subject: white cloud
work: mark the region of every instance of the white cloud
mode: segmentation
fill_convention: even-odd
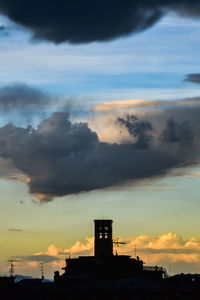
[[[192,237],[186,240],[174,233],[168,233],[153,237],[146,235],[142,235],[135,237],[124,238],[120,236],[119,240],[126,243],[118,248],[114,248],[114,253],[117,249],[118,254],[135,256],[135,249],[140,258],[148,265],[157,265],[167,267],[170,265],[173,269],[173,273],[177,272],[196,272],[198,268],[200,268],[200,237]],[[64,249],[51,244],[46,251],[38,252],[23,258],[16,266],[16,272],[27,275],[34,275],[39,274],[40,266],[40,261],[37,257],[46,259],[45,266],[45,272],[47,277],[52,278],[54,270],[58,270],[62,272],[62,269],[65,265],[65,260],[69,255],[73,258],[84,255],[93,255],[94,241],[94,237],[86,237],[85,242],[77,241],[69,248]],[[8,263],[1,263],[1,274],[6,273]]]

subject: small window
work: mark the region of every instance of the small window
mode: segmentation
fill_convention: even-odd
[[[103,237],[102,233],[99,234],[99,239],[102,239]]]
[[[108,226],[105,226],[104,229],[104,231],[108,231],[109,230]]]
[[[105,239],[108,239],[108,233],[105,233]]]
[[[102,226],[99,226],[99,231],[102,231]]]

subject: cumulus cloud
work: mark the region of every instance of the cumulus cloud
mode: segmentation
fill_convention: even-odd
[[[170,169],[200,163],[199,147],[200,127],[199,115],[200,111],[199,98],[192,98],[181,101],[164,101],[164,105],[159,101],[150,101],[149,109],[141,114],[127,113],[123,111],[106,111],[106,115],[101,112],[99,130],[94,129],[91,122],[89,127],[86,122],[72,123],[67,113],[62,112],[53,114],[34,128],[30,126],[26,128],[17,127],[10,123],[0,128],[0,179],[17,180],[28,184],[30,193],[36,195],[41,202],[49,201],[55,197],[90,191],[122,184],[130,180],[134,183],[142,179],[165,175]],[[22,85],[0,88],[0,108],[7,110],[22,107],[38,108],[45,107],[53,99],[35,89]],[[134,106],[147,105],[147,100],[131,100],[129,104]],[[114,106],[124,107],[121,102],[113,102]],[[101,133],[102,127],[108,138],[104,139]],[[155,105],[159,106],[159,110],[151,110]],[[99,117],[95,116],[97,122]]]
[[[39,278],[41,277],[41,263],[43,263],[43,267],[45,278],[53,278],[54,271],[58,269],[62,272],[62,268],[64,265],[64,259],[66,258],[66,254],[64,255],[59,254],[59,252],[64,251],[63,249],[59,248],[54,245],[50,245],[47,250],[48,251],[42,251],[28,255],[23,255],[10,257],[9,259],[17,260],[18,261],[14,262],[15,268],[15,274],[22,274],[26,276],[31,276]],[[1,267],[0,274],[3,275],[7,274],[9,267],[9,261],[7,260],[5,261],[1,261]]]
[[[34,0],[29,1],[23,0],[0,0],[0,12],[7,16],[12,20],[31,30],[36,38],[41,38],[52,41],[56,43],[60,43],[66,41],[73,43],[83,43],[95,41],[102,41],[115,38],[135,32],[141,31],[151,26],[155,23],[167,12],[171,10],[175,11],[183,15],[195,17],[199,17],[200,13],[200,4],[199,0],[186,0],[182,1],[178,0],[173,1],[169,0],[141,0],[126,1],[116,0],[105,1],[89,0],[68,1],[62,0],[52,1],[42,0],[44,1]]]
[[[0,128],[0,157],[11,160],[14,166],[21,172],[27,176],[30,193],[36,194],[41,201],[47,201],[56,196],[60,196],[84,192],[107,187],[124,182],[126,180],[143,178],[164,173],[168,168],[179,165],[182,161],[175,153],[172,156],[158,148],[150,148],[146,151],[137,145],[144,140],[144,135],[140,132],[136,135],[138,139],[137,143],[117,144],[104,143],[99,140],[97,134],[90,129],[86,123],[70,123],[67,113],[54,113],[50,118],[41,122],[36,129],[30,127],[24,128],[20,128],[10,124]]]
[[[65,255],[65,256],[70,254],[71,255],[75,257],[75,256],[86,255],[94,255],[94,237],[86,237],[85,241],[87,242],[83,243],[79,241],[78,241],[68,249],[66,249],[62,252],[58,252],[59,255]]]
[[[153,236],[141,235],[136,237],[132,237],[126,238],[120,237],[119,240],[125,242],[125,244],[120,246],[120,248],[117,248],[118,253],[122,255],[131,255],[133,258],[135,255],[135,246],[137,249],[137,253],[143,261],[144,260],[147,264],[162,265],[167,266],[167,268],[169,264],[179,265],[179,269],[176,269],[176,272],[180,272],[187,267],[187,265],[193,268],[192,264],[196,264],[199,268],[200,264],[200,257],[199,253],[200,249],[200,239],[196,237],[192,237],[184,241],[181,237],[174,233],[168,232],[170,233],[163,234],[159,236]],[[93,243],[94,237],[90,238],[86,238],[86,242],[84,243],[77,241],[71,248],[63,250],[62,255],[70,253],[72,257],[75,257],[83,255],[93,255]],[[187,269],[192,272],[192,269]]]
[[[39,124],[36,128],[28,127],[22,128],[9,124],[0,128],[0,159],[10,162],[11,166],[26,178],[25,182],[29,187],[30,193],[36,195],[41,202],[48,201],[55,197],[86,192],[122,184],[129,180],[136,182],[142,179],[165,175],[171,169],[200,163],[199,147],[200,127],[199,120],[200,106],[187,104],[156,111],[149,111],[142,115],[123,114],[117,115],[107,124],[107,131],[110,124],[117,127],[119,137],[126,131],[126,139],[113,143],[101,141],[95,131],[90,128],[85,122],[73,123],[69,120],[69,115],[63,112],[55,113],[50,117]]]
[[[168,268],[170,263],[173,274],[183,272],[186,270],[190,272],[196,272],[200,266],[200,239],[196,237],[192,237],[188,239],[184,239],[176,234],[170,232],[159,236],[138,235],[140,236],[126,238],[120,237],[119,240],[125,242],[125,244],[116,249],[114,248],[114,253],[117,249],[118,254],[123,255],[130,255],[135,258],[135,246],[137,250],[137,255],[148,265],[160,265]],[[14,257],[20,260],[20,262],[17,266],[18,271],[20,269],[24,270],[23,273],[28,274],[34,273],[34,270],[39,273],[40,266],[40,262],[44,262],[46,272],[49,272],[47,277],[52,277],[55,270],[61,270],[65,264],[65,260],[69,255],[73,258],[86,255],[94,255],[94,237],[86,237],[85,242],[76,241],[71,247],[63,249],[52,244],[48,247],[47,251],[43,251],[26,256]]]

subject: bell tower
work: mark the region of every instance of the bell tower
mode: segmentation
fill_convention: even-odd
[[[112,225],[113,221],[111,220],[94,220],[95,228],[95,242],[94,240],[95,246],[94,244],[95,252],[95,256],[98,257],[103,257],[112,256],[113,254],[113,246],[112,229]]]

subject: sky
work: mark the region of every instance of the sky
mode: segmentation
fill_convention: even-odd
[[[27,18],[22,18],[16,7],[11,8],[1,0],[0,5],[0,191],[0,275],[8,274],[9,258],[19,260],[15,267],[17,274],[40,276],[40,261],[44,262],[45,277],[52,278],[55,270],[61,270],[69,253],[74,257],[93,253],[93,220],[103,218],[114,219],[114,235],[127,243],[116,250],[122,254],[135,255],[135,246],[140,257],[148,265],[163,265],[170,274],[185,272],[199,273],[200,263],[200,229],[199,208],[200,158],[199,153],[200,123],[199,119],[200,107],[200,77],[199,48],[200,19],[197,12],[190,11],[186,0],[183,12],[178,6],[162,14],[157,8],[145,15],[140,16],[138,24],[132,22],[133,15],[126,14],[130,26],[126,27],[115,11],[112,24],[107,23],[107,15],[103,15],[106,28],[99,29],[98,21],[91,30],[90,19],[79,31],[74,24],[79,18],[69,19],[69,23],[58,23],[59,10],[52,25],[46,19],[40,20],[44,12],[42,7],[36,23],[32,22],[26,6]],[[121,27],[117,27],[119,18]],[[143,11],[147,9],[144,3]]]

